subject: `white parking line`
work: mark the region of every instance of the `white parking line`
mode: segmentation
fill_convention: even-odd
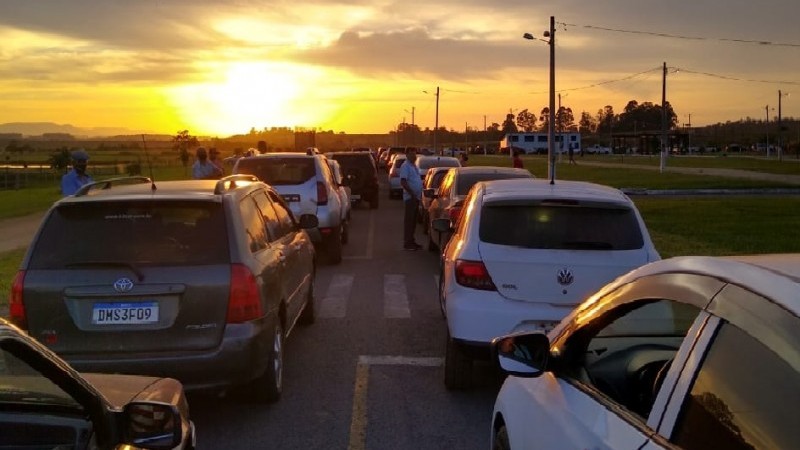
[[[406,281],[405,275],[397,274],[386,274],[384,277],[384,317],[389,318],[410,318],[410,311],[405,281]]]
[[[366,247],[366,251],[364,255],[348,256],[343,256],[343,260],[371,260],[373,257],[374,235],[374,217],[375,213],[374,210],[369,210],[369,223],[368,227]]]
[[[439,367],[443,365],[443,358],[437,357],[420,357],[386,356],[360,355],[356,367],[356,374],[354,387],[353,402],[348,450],[364,450],[366,446],[366,436],[368,417],[367,393],[369,381],[369,368],[373,365],[378,365],[428,367]]]
[[[325,295],[322,299],[318,314],[319,318],[344,318],[346,314],[347,304],[352,288],[354,277],[353,275],[348,275],[336,274],[331,280]]]

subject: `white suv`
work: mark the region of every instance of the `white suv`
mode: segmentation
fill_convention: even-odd
[[[466,388],[471,386],[473,359],[488,359],[490,343],[494,337],[520,331],[547,331],[554,326],[588,295],[620,275],[651,261],[661,259],[652,243],[643,221],[633,202],[619,190],[585,182],[559,181],[552,185],[548,181],[532,179],[511,179],[477,183],[469,193],[454,234],[444,251],[439,288],[440,305],[448,326],[445,368],[445,383],[448,388]],[[435,219],[432,224],[435,230],[445,231],[450,228],[450,219]]]
[[[326,255],[331,263],[338,264],[342,258],[342,245],[347,236],[346,221],[342,220],[344,206],[338,192],[338,185],[325,156],[310,149],[307,153],[277,152],[238,159],[233,170],[233,174],[247,174],[256,176],[262,181],[272,186],[285,200],[296,217],[306,214],[316,215],[320,227],[307,230],[316,247]]]

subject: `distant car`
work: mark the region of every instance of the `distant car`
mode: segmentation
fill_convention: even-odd
[[[486,166],[477,166],[473,167],[458,167],[448,172],[436,191],[430,188],[423,193],[430,201],[426,215],[429,226],[428,233],[428,251],[442,250],[450,238],[450,231],[434,231],[430,225],[432,220],[445,218],[450,220],[454,226],[461,213],[464,200],[472,186],[481,181],[515,178],[534,178],[530,171],[518,168]]]
[[[132,448],[151,449],[195,449],[195,430],[189,416],[189,409],[181,383],[174,379],[110,374],[80,374],[50,350],[0,317],[0,448],[29,449],[49,448],[58,449]]]
[[[327,154],[328,157],[336,161],[340,164],[345,183],[351,190],[351,198],[356,204],[365,201],[369,203],[371,209],[377,209],[379,206],[379,185],[377,168],[372,158],[365,152],[337,152]]]
[[[306,214],[316,215],[320,227],[308,231],[318,250],[326,256],[328,261],[334,264],[341,263],[343,238],[347,234],[346,223],[342,221],[342,209],[346,207],[339,197],[337,184],[334,179],[326,156],[310,152],[305,153],[279,152],[240,158],[233,169],[235,174],[251,174],[273,187],[285,200],[296,217]]]
[[[473,361],[477,359],[489,360],[489,345],[493,338],[520,330],[548,331],[587,296],[620,275],[659,258],[645,225],[633,202],[619,190],[591,183],[562,181],[551,184],[545,180],[519,178],[483,182],[475,185],[464,202],[464,214],[457,223],[455,233],[444,251],[440,275],[440,307],[447,320],[447,340],[444,372],[446,386],[454,390],[472,386]],[[450,219],[432,219],[433,228],[440,229],[450,226]]]
[[[394,156],[398,154],[405,154],[406,147],[389,147],[383,155],[384,166],[388,172],[391,168],[391,161]]]
[[[307,231],[319,224],[312,214],[301,215],[298,222],[277,191],[252,176],[234,175],[218,180],[190,180],[154,182],[145,178],[111,179],[85,186],[74,195],[57,201],[47,212],[12,283],[9,310],[10,319],[80,371],[178,378],[188,389],[247,387],[250,397],[261,402],[274,402],[282,395],[284,340],[298,325],[314,322],[313,290],[317,257]]]
[[[447,172],[453,168],[450,167],[433,167],[427,170],[426,176],[423,181],[423,192],[428,189],[431,189],[436,192]],[[419,211],[420,221],[422,224],[423,232],[427,234],[430,228],[429,224],[428,211],[427,211],[433,198],[423,195],[419,204],[420,209]]]
[[[436,167],[458,167],[462,166],[458,158],[443,156],[426,156],[422,155],[417,157],[415,164],[420,174],[421,179],[424,180],[429,169]]]
[[[800,449],[800,429],[797,425],[796,406],[800,391],[800,255],[759,255],[738,257],[680,257],[652,263],[620,277],[592,295],[547,335],[525,331],[496,339],[493,344],[501,368],[509,375],[496,398],[491,427],[491,449],[607,448],[681,449]]]
[[[398,153],[398,154],[393,155],[390,161],[389,180],[389,199],[398,198],[402,199],[403,191],[399,174],[400,167],[404,164],[407,159],[405,154]]]

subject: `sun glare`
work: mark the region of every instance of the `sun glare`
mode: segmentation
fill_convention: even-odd
[[[299,101],[313,84],[317,76],[313,71],[290,64],[251,62],[235,62],[220,68],[217,81],[175,88],[172,96],[181,110],[186,122],[195,126],[203,133],[229,134],[246,132],[252,127],[259,129],[264,127],[285,126],[291,127],[315,120],[313,109],[306,109],[299,106]]]

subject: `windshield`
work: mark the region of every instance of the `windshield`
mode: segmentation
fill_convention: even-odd
[[[82,408],[72,397],[39,372],[10,352],[5,345],[0,350],[0,405],[5,409],[19,407],[24,405],[53,406],[73,408],[81,411]]]
[[[458,167],[461,165],[457,159],[447,158],[422,158],[421,156],[417,162],[419,169],[426,170],[433,167]]]
[[[587,250],[627,250],[640,249],[644,245],[642,236],[635,213],[629,208],[607,207],[554,206],[537,204],[489,204],[483,206],[480,219],[480,240],[487,243],[518,247],[538,249]]]

